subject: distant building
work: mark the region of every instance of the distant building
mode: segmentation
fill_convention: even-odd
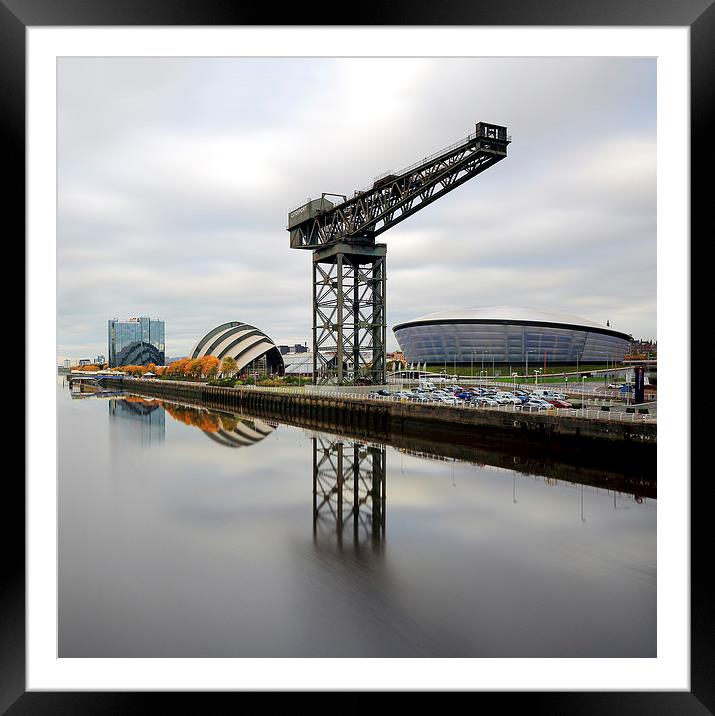
[[[106,360],[105,356],[101,355],[100,355],[95,358],[95,364],[100,365],[105,364]]]
[[[291,350],[290,346],[286,345],[279,345],[277,347],[281,354],[284,355],[288,354],[292,351]]]
[[[299,344],[295,344],[294,347],[294,352],[297,353],[304,353],[308,352],[308,350],[307,346]]]
[[[641,340],[634,340],[630,342],[629,354],[634,355],[644,355],[647,357],[655,357],[657,354],[657,342],[651,339],[647,340]]]
[[[239,374],[249,373],[283,374],[284,366],[283,357],[277,347],[269,337],[254,326],[240,322],[232,321],[220,325],[207,332],[194,346],[188,356],[192,360],[210,355],[216,357],[221,361],[229,356],[235,359]]]
[[[498,306],[494,307],[454,309],[428,315],[395,326],[393,332],[409,363],[472,365],[488,363],[502,365],[538,364],[547,360],[549,364],[602,363],[622,361],[632,339],[630,335],[576,316],[565,315],[524,307]]]
[[[71,360],[69,359],[65,359],[64,362],[64,367],[68,369],[71,367]]]
[[[115,367],[129,365],[147,365],[151,363],[158,365],[164,365],[165,357],[165,325],[163,320],[138,317],[123,321],[111,318],[108,322],[108,339],[109,367]]]
[[[92,364],[92,363],[91,359],[80,359],[78,365],[80,366],[78,367],[86,366]]]
[[[285,368],[285,375],[300,375],[308,377],[312,377],[313,373],[313,352],[304,352],[296,353],[294,352],[283,356]]]

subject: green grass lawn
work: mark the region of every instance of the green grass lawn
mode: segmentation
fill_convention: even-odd
[[[525,366],[494,366],[485,364],[482,370],[481,361],[479,365],[462,367],[457,366],[455,371],[454,365],[436,364],[427,366],[426,371],[441,373],[446,371],[447,375],[469,376],[478,377],[482,374],[485,378],[502,382],[514,382],[511,373],[515,372],[519,374],[518,382],[527,382],[523,377]],[[545,371],[543,364],[529,365],[529,383],[534,381],[534,367],[540,370],[538,382],[555,383],[564,381],[564,377],[560,375],[554,378],[548,378],[550,374],[576,373],[589,372],[595,370],[605,370],[613,366],[602,364],[579,364],[577,369],[576,364],[563,366],[551,366],[547,365]],[[604,381],[603,374],[591,377],[587,377],[585,382]],[[577,380],[580,382],[581,377],[571,376],[569,382]],[[616,365],[616,368],[623,368],[623,366]]]

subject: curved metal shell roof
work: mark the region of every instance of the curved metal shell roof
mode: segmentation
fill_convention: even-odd
[[[220,361],[229,356],[235,359],[239,370],[255,359],[272,349],[277,349],[273,341],[264,333],[254,326],[240,322],[232,321],[220,325],[207,332],[193,347],[189,355],[191,359],[199,358],[209,355],[216,356]]]
[[[472,322],[489,322],[520,323],[561,325],[594,329],[619,335],[628,339],[628,335],[612,328],[577,316],[524,307],[500,305],[502,306],[462,308],[450,309],[430,314],[405,322],[394,327],[394,331],[416,324]]]

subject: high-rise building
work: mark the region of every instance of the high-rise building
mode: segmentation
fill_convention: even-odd
[[[105,356],[101,355],[100,355],[95,358],[95,364],[100,365],[104,364],[106,361]]]
[[[64,362],[64,367],[68,369],[71,367],[71,360],[69,359],[65,359]]]
[[[126,365],[145,365],[152,363],[163,366],[165,357],[165,325],[163,320],[144,317],[137,317],[126,320],[112,319],[108,320],[108,341],[109,363],[110,367],[116,367]]]

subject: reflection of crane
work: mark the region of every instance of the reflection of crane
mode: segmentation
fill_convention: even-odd
[[[337,383],[384,383],[386,334],[385,295],[386,274],[385,267],[386,244],[375,244],[374,238],[504,158],[510,141],[506,127],[479,122],[467,138],[399,172],[390,172],[377,178],[371,188],[356,192],[350,199],[342,195],[324,194],[287,214],[291,248],[313,250],[313,354],[314,382]],[[327,196],[338,196],[343,200],[334,204]]]
[[[313,529],[315,539],[319,539],[319,533],[334,532],[339,546],[343,546],[345,526],[352,522],[352,532],[353,548],[358,549],[361,543],[369,541],[374,547],[382,542],[385,534],[386,468],[386,447],[345,440],[331,435],[312,437],[313,451]]]

